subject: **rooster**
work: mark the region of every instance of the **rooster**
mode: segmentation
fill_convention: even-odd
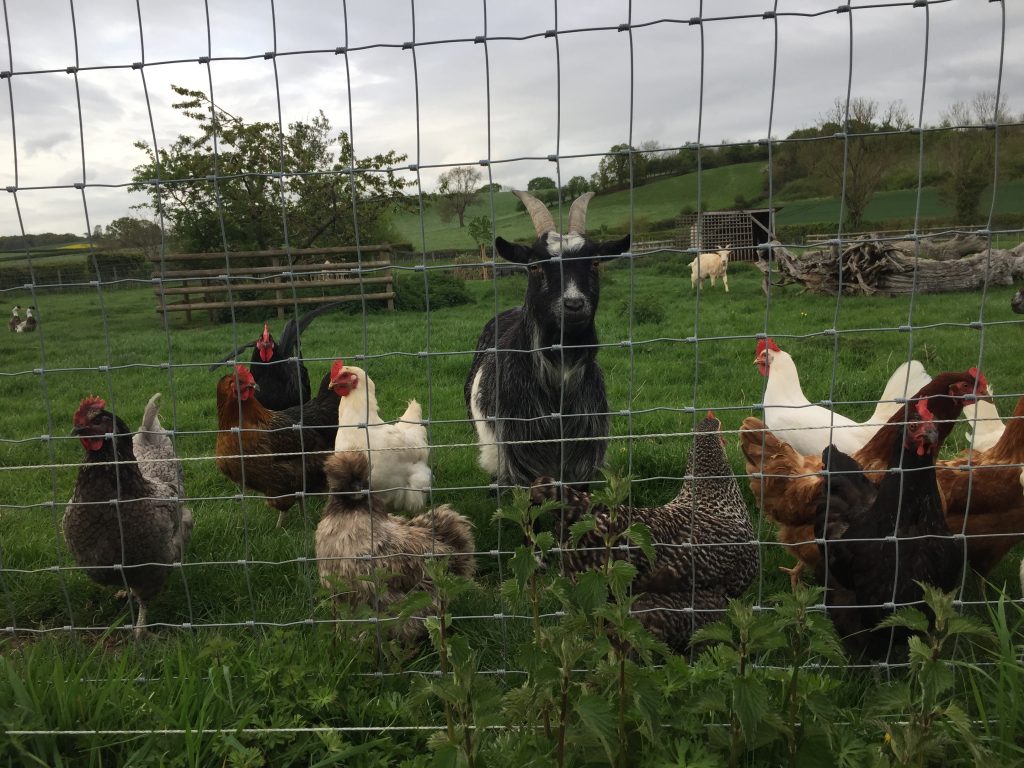
[[[337,415],[338,430],[334,445],[336,451],[358,451],[369,454],[370,484],[374,499],[393,511],[416,513],[425,508],[432,481],[432,473],[428,463],[429,457],[427,431],[422,422],[422,408],[415,399],[410,401],[406,410],[396,423],[385,423],[379,417],[374,381],[361,369],[336,360],[332,366],[329,386],[340,398]]]
[[[923,593],[919,581],[949,592],[960,581],[963,562],[962,546],[953,540],[944,518],[934,461],[943,440],[925,401],[918,399],[906,417],[905,437],[895,443],[888,465],[899,470],[887,472],[879,483],[871,482],[859,462],[830,445],[822,454],[822,462],[829,473],[818,494],[814,525],[815,536],[822,541],[817,578],[826,588],[826,605],[840,635],[854,651],[861,650],[869,658],[885,658],[891,642],[905,641],[909,633],[900,629],[876,629],[877,624],[893,611],[893,607],[921,603]]]
[[[729,599],[742,595],[758,571],[758,548],[745,502],[726,456],[718,420],[711,411],[695,429],[693,449],[686,470],[687,479],[674,499],[661,507],[643,508],[619,507],[614,524],[606,506],[592,507],[589,494],[563,484],[560,494],[553,477],[540,477],[532,484],[531,501],[537,505],[549,500],[559,501],[555,531],[563,548],[563,563],[567,572],[575,573],[604,566],[607,558],[603,536],[622,533],[633,521],[643,523],[650,530],[657,557],[652,564],[638,549],[614,549],[613,559],[627,559],[638,569],[633,589],[640,593],[632,607],[645,627],[675,651],[684,651],[694,630],[719,618]],[[570,527],[589,513],[597,520],[595,529],[583,535],[575,547],[571,544]]]
[[[277,526],[283,526],[284,514],[296,503],[296,493],[304,510],[304,494],[324,491],[326,487],[323,472],[324,457],[331,450],[336,430],[337,395],[329,389],[321,392],[311,402],[282,411],[269,410],[256,398],[257,385],[251,372],[240,364],[233,373],[222,376],[217,385],[218,434],[216,444],[217,468],[237,485],[265,494],[268,505],[279,511]]]
[[[181,562],[193,528],[192,512],[181,504],[184,494],[181,466],[168,433],[162,427],[159,420],[159,392],[147,404],[140,429],[134,436],[122,420],[106,410],[105,401],[93,395],[82,400],[74,415],[72,435],[78,436],[86,452],[85,463],[80,467],[73,492],[62,521],[63,534],[72,557],[95,582],[108,586],[123,587],[140,602],[134,632],[139,636],[146,627],[146,605],[163,587],[174,563]]]
[[[208,368],[211,372],[223,364],[233,362],[240,353],[249,348],[253,347],[250,368],[256,383],[260,388],[260,401],[264,407],[273,410],[285,410],[310,400],[310,380],[308,371],[300,355],[300,337],[303,332],[316,317],[339,306],[342,302],[336,302],[318,307],[306,313],[297,321],[291,317],[284,327],[279,341],[275,341],[269,329],[269,323],[265,323],[262,335],[254,341],[238,347],[226,357]]]
[[[900,406],[894,399],[917,391],[930,380],[922,365],[916,359],[898,367],[887,383],[872,415],[865,423],[859,423],[821,406],[811,404],[802,391],[796,366],[791,356],[782,350],[771,338],[758,340],[755,361],[761,374],[767,378],[764,396],[764,421],[777,437],[788,442],[799,452],[805,454],[817,454],[831,443],[850,453],[860,449]]]
[[[818,550],[813,540],[814,504],[824,480],[820,474],[823,465],[819,455],[805,456],[770,431],[763,422],[753,417],[744,419],[740,434],[740,445],[745,457],[750,488],[758,505],[767,517],[778,525],[777,540],[790,547],[799,561],[795,568],[782,568],[790,577],[794,587],[805,565],[817,566]],[[942,373],[914,394],[914,400],[924,399],[935,418],[942,442],[947,438],[966,405],[988,395],[987,382],[976,368],[960,373]],[[903,405],[853,457],[875,483],[880,481],[894,450],[902,436],[907,407]]]
[[[364,604],[379,610],[397,602],[414,590],[434,591],[424,565],[424,557],[449,555],[448,568],[456,575],[471,577],[475,571],[473,524],[446,504],[410,519],[390,515],[381,505],[371,503],[365,492],[369,487],[370,466],[364,451],[345,451],[331,455],[324,463],[330,494],[315,535],[315,550],[321,583],[334,593],[340,588],[346,589],[350,604],[354,607]],[[414,640],[422,631],[422,622],[403,624],[398,633],[405,641]]]

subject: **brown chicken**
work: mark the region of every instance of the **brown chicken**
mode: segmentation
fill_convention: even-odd
[[[760,419],[749,417],[743,421],[740,436],[751,490],[758,505],[767,517],[778,525],[777,540],[791,548],[798,561],[794,568],[784,568],[794,585],[805,567],[815,568],[819,560],[819,553],[814,534],[815,503],[826,480],[821,473],[823,466],[820,455],[804,456],[771,433]],[[913,400],[926,399],[929,409],[934,415],[940,444],[948,437],[966,404],[989,394],[984,376],[975,367],[965,372],[940,374],[915,394]],[[853,457],[873,482],[881,482],[895,449],[903,438],[907,409],[906,403],[890,419]]]
[[[967,535],[967,555],[970,565],[982,575],[987,574],[1013,546],[1024,539],[1024,495],[1021,488],[1021,465],[1024,461],[1024,397],[1021,397],[999,440],[988,450],[937,462],[937,476],[944,503],[946,521],[951,533]]]
[[[308,403],[281,411],[273,411],[264,407],[256,397],[257,387],[251,372],[240,364],[234,372],[220,378],[217,389],[218,429],[216,448],[218,470],[239,486],[263,493],[269,506],[279,511],[278,526],[283,524],[284,514],[298,501],[304,509],[304,494],[325,492],[326,484],[323,468],[324,460],[334,448],[339,396],[330,389],[322,390]]]

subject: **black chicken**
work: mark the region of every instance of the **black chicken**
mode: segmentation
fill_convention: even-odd
[[[295,318],[289,319],[282,331],[279,341],[275,341],[269,329],[269,323],[265,323],[262,335],[254,341],[238,347],[227,356],[210,367],[211,372],[220,366],[235,361],[239,354],[249,348],[253,348],[250,365],[251,372],[259,388],[259,398],[262,405],[270,410],[281,411],[310,401],[310,381],[308,372],[301,358],[299,347],[300,336],[316,317],[339,306],[345,302],[336,302],[318,307],[304,314],[297,322]]]
[[[918,581],[949,591],[960,581],[963,562],[963,548],[955,542],[945,522],[934,462],[942,441],[925,400],[918,400],[908,412],[904,438],[894,449],[886,476],[878,486],[869,480],[858,462],[831,445],[821,455],[828,474],[817,501],[815,531],[822,557],[817,568],[818,582],[826,586],[826,604],[837,629],[852,652],[874,659],[887,657],[890,647],[905,643],[910,632],[900,629],[876,629],[877,624],[898,607],[921,602],[923,593]]]

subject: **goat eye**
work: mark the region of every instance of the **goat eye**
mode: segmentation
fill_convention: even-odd
[[[535,275],[544,273],[541,266],[537,264],[529,265],[529,272]]]

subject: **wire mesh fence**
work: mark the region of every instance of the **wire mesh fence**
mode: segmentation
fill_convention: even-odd
[[[34,307],[38,326],[10,335],[0,380],[7,412],[0,420],[0,630],[13,650],[54,637],[85,644],[107,634],[146,657],[158,637],[188,637],[206,648],[218,638],[308,632],[327,650],[342,636],[376,648],[361,677],[446,677],[451,671],[420,632],[438,602],[479,651],[478,674],[516,682],[532,674],[516,650],[535,628],[566,617],[564,606],[513,599],[505,585],[522,580],[524,536],[545,553],[543,574],[613,573],[612,560],[634,564],[633,614],[691,662],[690,632],[724,615],[729,598],[743,596],[756,613],[773,612],[795,562],[808,582],[842,578],[843,555],[893,566],[851,605],[885,614],[908,604],[907,572],[956,590],[957,612],[980,612],[993,601],[975,570],[1018,597],[1016,544],[1024,537],[1024,452],[1017,448],[1015,333],[1006,284],[1024,273],[1018,151],[1023,126],[1006,110],[1008,42],[1023,23],[1009,3],[941,0],[829,6],[808,2],[712,4],[422,4],[409,4],[159,8],[54,6],[62,37],[34,46],[51,28],[40,12],[3,6],[7,36],[4,230],[21,237],[49,228],[87,231],[82,263],[53,269],[29,248],[0,282],[7,304]],[[916,266],[934,229],[981,238],[979,291],[874,297],[868,270],[838,256],[863,243],[908,243]],[[380,571],[396,571],[414,586],[432,583],[425,564],[437,554],[473,557],[476,589],[400,610]],[[826,297],[780,286],[774,247],[796,250],[825,227],[839,289]],[[978,225],[961,226],[935,190],[957,171],[948,137],[978,138],[973,177]],[[828,524],[847,479],[894,467],[884,493],[860,486],[860,512],[892,513],[892,520],[838,538]],[[116,249],[95,226],[134,205],[148,209],[152,272]],[[729,291],[704,283],[694,256],[746,236],[765,273],[734,260]],[[247,723],[245,733],[433,731],[437,721],[397,725],[382,717],[297,727]],[[512,519],[528,507],[512,490],[549,474],[532,499],[560,498],[543,547]],[[289,418],[248,407],[299,375],[304,362],[312,390]],[[965,372],[916,411],[909,369],[884,385],[899,364],[920,360],[929,373]],[[298,331],[276,316],[281,301],[292,325],[351,276],[359,297]],[[125,469],[126,431],[154,447],[146,470],[166,478],[159,494]],[[700,232],[719,209],[766,213],[758,231]],[[459,197],[434,192],[462,168],[483,188],[468,209],[439,214]],[[839,666],[891,670],[908,665],[893,629],[877,659],[845,659]],[[106,527],[79,541],[64,511],[74,491],[82,519],[106,509]],[[899,166],[910,213],[878,214],[894,194],[877,177]],[[800,162],[836,182],[829,195],[796,192]],[[392,629],[406,620],[422,652],[396,664]],[[180,292],[195,290],[209,316],[161,312]],[[169,720],[151,728],[108,728],[104,736],[186,735]],[[351,246],[340,263],[302,263],[303,250]],[[60,131],[47,135],[45,101],[64,87]],[[110,556],[146,538],[156,516],[165,523],[130,565]],[[984,90],[991,113],[939,112]],[[507,190],[529,187],[550,223],[527,203],[530,224]],[[394,312],[374,301],[382,269],[394,283]],[[973,43],[971,91],[950,74]],[[595,510],[612,540],[569,525]],[[884,455],[862,446],[895,413]],[[907,520],[927,496],[940,531]],[[384,266],[377,259],[383,243],[408,240],[410,248]],[[852,470],[821,455],[831,442],[860,461]],[[777,449],[750,417],[762,418],[797,450]],[[242,254],[275,252],[278,265],[255,272]],[[331,458],[339,448],[368,452],[367,466]],[[666,181],[648,167],[671,156],[681,164]],[[133,589],[143,601],[116,602],[102,585]],[[722,435],[722,463],[710,463],[709,430]],[[56,727],[13,730],[14,737],[80,732]],[[201,268],[186,276],[175,256],[202,256]],[[620,521],[596,504],[602,494],[622,505]],[[694,243],[694,247],[629,248],[631,242]],[[877,104],[902,99],[903,113],[882,116]],[[600,192],[587,209],[572,205],[593,185]],[[254,391],[238,363],[267,378]],[[272,334],[287,354],[270,368]],[[653,532],[651,560],[635,521]],[[754,175],[741,196],[730,174]],[[954,47],[958,26],[979,36]],[[146,401],[162,392],[155,426]],[[590,479],[594,500],[570,489]],[[995,277],[993,254],[1012,266]],[[130,634],[144,615],[149,637]],[[273,280],[273,301],[258,291]]]

